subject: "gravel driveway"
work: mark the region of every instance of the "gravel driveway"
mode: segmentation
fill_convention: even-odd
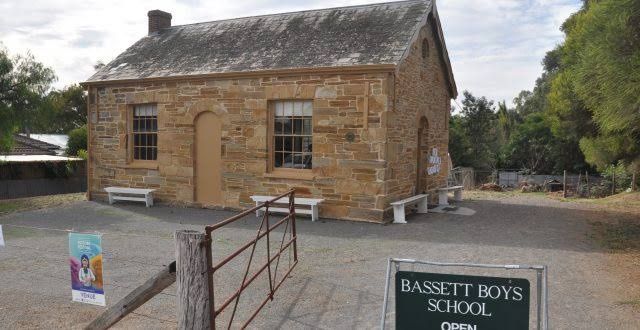
[[[409,216],[407,225],[385,225],[327,220],[312,223],[308,218],[300,218],[297,223],[300,262],[281,289],[251,325],[256,328],[327,329],[376,328],[379,322],[387,257],[396,257],[439,261],[508,264],[544,264],[549,265],[550,327],[556,329],[640,329],[638,305],[622,303],[640,298],[640,265],[626,254],[605,252],[589,238],[590,221],[628,217],[633,215],[599,211],[537,196],[526,198],[477,199],[462,202],[458,205],[476,211],[474,215],[462,215],[433,213]],[[214,223],[235,214],[231,212],[158,206],[148,209],[139,204],[116,204],[112,206],[91,202],[75,202],[63,206],[0,216],[8,246],[0,249],[0,328],[80,328],[101,312],[104,308],[70,302],[67,230],[103,233],[106,304],[114,303],[174,258],[173,231],[180,229],[203,230],[204,225]],[[115,328],[175,328],[175,286],[171,286],[118,324]],[[214,241],[214,256],[219,257],[255,235],[257,220],[251,216],[223,231]],[[229,266],[229,273],[216,282],[216,290],[229,293],[239,285],[241,262]],[[523,277],[530,280],[534,293],[535,273],[473,270],[478,275]],[[243,304],[252,305],[265,294],[259,284],[244,297]],[[416,266],[415,269],[434,272],[461,271]],[[389,319],[393,319],[393,304],[389,304]]]

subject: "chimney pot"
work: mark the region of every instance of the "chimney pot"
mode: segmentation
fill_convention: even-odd
[[[148,34],[150,35],[158,32],[163,29],[171,27],[171,22],[172,16],[170,13],[159,10],[152,10],[148,12]]]

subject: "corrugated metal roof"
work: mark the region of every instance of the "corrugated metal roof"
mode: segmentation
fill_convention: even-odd
[[[247,72],[282,69],[338,67],[383,64],[398,65],[414,34],[431,9],[431,0],[423,1],[407,1],[297,12],[241,18],[177,26],[171,27],[143,38],[89,78],[87,82],[93,82],[236,72]]]

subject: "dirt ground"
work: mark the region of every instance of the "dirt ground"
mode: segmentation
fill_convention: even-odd
[[[435,261],[507,264],[544,264],[549,266],[549,299],[550,327],[556,329],[640,329],[640,266],[634,226],[640,219],[636,213],[584,202],[558,200],[538,194],[494,193],[470,192],[458,206],[473,211],[464,215],[449,213],[410,214],[407,225],[384,225],[328,220],[312,222],[306,217],[297,221],[299,262],[285,283],[253,322],[251,328],[320,329],[375,329],[380,321],[387,257],[410,258]],[[202,230],[206,224],[213,224],[234,214],[233,212],[158,206],[146,208],[141,204],[123,204],[108,205],[84,201],[76,196],[42,207],[34,201],[30,207],[15,207],[0,203],[0,218],[7,246],[0,249],[0,328],[81,328],[105,308],[71,302],[67,236],[69,231],[103,233],[105,288],[108,306],[114,303],[174,259],[174,231],[182,229]],[[175,284],[117,324],[116,328],[176,328]],[[216,260],[254,236],[259,221],[250,215],[214,236],[213,251]],[[216,304],[240,285],[246,255],[216,277]],[[500,270],[485,271],[445,268],[402,266],[404,270],[414,270],[528,278],[535,293],[535,273]],[[259,279],[241,299],[239,317],[243,317],[265,296],[267,279]],[[389,305],[388,326],[393,328],[394,309],[393,294]],[[535,298],[532,294],[530,324],[535,322]],[[257,259],[264,260],[264,249],[257,248]],[[288,267],[291,260],[287,254],[280,268]]]

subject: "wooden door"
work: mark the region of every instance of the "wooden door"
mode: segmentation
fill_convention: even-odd
[[[209,111],[201,113],[196,119],[195,124],[195,173],[196,201],[205,205],[222,205],[221,156],[221,128],[222,130],[221,117]]]

